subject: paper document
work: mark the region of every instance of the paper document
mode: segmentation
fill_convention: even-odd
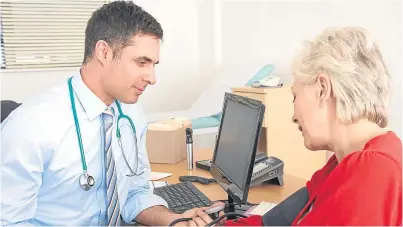
[[[168,185],[168,182],[164,181],[149,181],[149,185],[151,190],[154,190],[152,189],[157,188]]]
[[[277,205],[276,203],[265,202],[263,201],[250,212],[250,215],[263,215],[269,211]]]
[[[168,177],[172,175],[172,173],[156,172],[151,172],[150,177],[151,175],[150,179],[151,177],[151,181],[154,181],[162,179]]]

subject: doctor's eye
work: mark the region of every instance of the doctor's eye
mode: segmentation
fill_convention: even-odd
[[[135,63],[140,67],[142,67],[146,66],[147,62],[141,59],[135,59]]]
[[[296,98],[295,94],[294,96],[293,94],[293,101],[292,102],[294,103]]]

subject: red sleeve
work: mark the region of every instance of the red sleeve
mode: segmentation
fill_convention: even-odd
[[[310,181],[307,182],[307,188],[310,195],[311,196],[315,192],[317,188],[319,188],[327,176],[333,169],[337,164],[337,159],[333,156],[332,156],[324,167],[316,172],[315,172]],[[263,221],[261,216],[256,215],[249,217],[240,219],[227,221],[224,226],[263,226]]]
[[[224,226],[263,226],[263,224],[262,217],[258,215],[254,215],[247,218],[243,218],[234,220],[230,220],[226,222]]]
[[[343,161],[332,173],[328,178],[320,190],[311,210],[299,224],[302,225],[334,225],[365,226],[369,225],[374,226],[402,226],[402,166],[397,161],[382,153],[373,151],[365,151],[347,157]]]

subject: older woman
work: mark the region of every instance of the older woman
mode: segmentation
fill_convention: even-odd
[[[309,202],[293,222],[294,225],[402,225],[402,144],[399,138],[392,132],[384,130],[388,122],[388,110],[387,106],[390,90],[390,76],[385,65],[378,47],[363,29],[357,28],[327,29],[312,42],[308,46],[296,59],[294,65],[295,82],[293,87],[294,101],[294,114],[293,119],[302,133],[306,147],[311,150],[328,150],[334,153],[326,165],[314,174],[312,178],[307,184],[309,195]]]
[[[388,123],[387,106],[390,90],[390,77],[378,47],[363,29],[348,27],[336,29],[327,29],[308,45],[295,59],[293,67],[295,80],[292,89],[294,96],[294,114],[293,119],[304,138],[305,146],[312,151],[328,150],[334,153],[323,168],[316,172],[306,186],[309,196],[308,202],[293,221],[292,225],[385,225],[402,226],[402,143],[394,133],[385,129]],[[237,222],[229,221],[225,225],[264,225],[262,218],[254,216]],[[211,220],[200,214],[207,224]]]

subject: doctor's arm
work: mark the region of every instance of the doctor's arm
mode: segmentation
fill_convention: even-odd
[[[172,213],[167,207],[166,201],[153,193],[149,186],[150,174],[150,166],[146,148],[146,128],[142,133],[141,139],[139,145],[139,158],[138,171],[142,171],[146,169],[145,173],[139,176],[131,177],[127,177],[128,193],[122,214],[123,219],[126,223],[130,223],[134,220],[142,224],[157,226],[168,226],[172,221],[182,217],[182,215]]]
[[[26,226],[31,225],[30,221],[35,215],[37,203],[37,194],[42,183],[42,174],[46,159],[41,141],[41,137],[42,133],[36,129],[35,124],[32,120],[25,116],[16,114],[1,124],[1,137],[2,141],[1,146],[1,191],[2,195],[0,200],[1,206],[1,226],[21,225]]]

